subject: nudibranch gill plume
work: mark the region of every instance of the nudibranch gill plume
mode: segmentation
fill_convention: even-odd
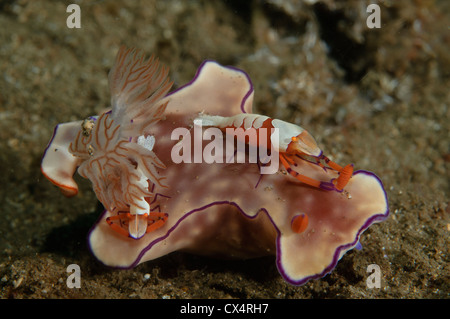
[[[112,109],[98,116],[88,118],[81,122],[62,124],[55,129],[54,138],[46,151],[42,165],[42,171],[47,178],[61,188],[66,195],[71,196],[76,195],[78,189],[72,178],[76,168],[81,176],[90,180],[97,197],[106,209],[117,214],[121,222],[126,224],[128,229],[124,229],[111,222],[111,226],[120,232],[125,232],[135,239],[142,237],[145,233],[154,229],[156,225],[161,225],[166,218],[165,214],[150,212],[149,200],[153,199],[153,194],[149,189],[149,181],[164,187],[164,177],[159,175],[158,170],[165,167],[152,150],[154,136],[144,135],[147,128],[161,119],[168,102],[158,103],[167,93],[172,85],[168,78],[168,69],[160,65],[159,61],[153,57],[145,62],[143,53],[122,47],[117,56],[116,63],[109,76]]]

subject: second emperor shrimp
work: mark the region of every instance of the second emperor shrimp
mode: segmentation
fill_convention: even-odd
[[[264,145],[275,148],[279,155],[281,163],[289,174],[305,184],[328,191],[335,191],[342,192],[349,181],[353,174],[353,164],[349,164],[343,167],[332,161],[325,156],[310,133],[301,127],[297,125],[263,115],[257,114],[249,114],[245,113],[229,117],[215,116],[211,115],[201,114],[193,121],[199,123],[203,126],[217,127],[224,131],[228,128],[237,129],[241,128],[245,130],[252,129],[257,131],[261,129],[266,129],[267,133],[267,141]],[[291,168],[295,163],[293,159],[295,156],[316,164],[323,168],[331,168],[339,173],[338,177],[329,181],[320,181],[301,174]],[[278,129],[279,140],[273,139],[272,129]],[[261,144],[261,140],[256,143]]]

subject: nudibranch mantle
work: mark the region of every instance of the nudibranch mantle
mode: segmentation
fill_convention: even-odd
[[[200,114],[209,114],[227,117],[252,112],[253,86],[247,74],[233,67],[224,67],[213,61],[205,61],[199,68],[192,81],[158,100],[156,104],[165,106],[164,114],[143,129],[134,131],[132,124],[127,130],[133,137],[132,141],[154,155],[161,164],[157,173],[164,178],[164,184],[159,184],[157,179],[148,179],[150,197],[147,201],[151,211],[165,212],[168,217],[160,227],[136,240],[122,235],[112,229],[106,220],[118,214],[103,203],[106,209],[89,233],[89,243],[92,253],[105,265],[121,268],[129,268],[178,250],[223,257],[250,258],[267,255],[276,255],[276,264],[283,278],[291,284],[300,285],[311,279],[322,277],[331,271],[345,252],[358,245],[361,234],[372,224],[387,219],[389,212],[387,198],[380,179],[373,173],[361,170],[355,172],[343,192],[326,191],[309,186],[289,177],[281,170],[275,174],[261,176],[258,165],[250,163],[174,163],[171,158],[171,150],[178,141],[170,139],[174,129],[182,127],[192,131],[194,119]],[[76,195],[76,186],[71,177],[80,163],[68,150],[79,132],[82,121],[58,125],[43,160],[42,170],[47,177],[63,189],[66,195]],[[295,162],[295,169],[317,180],[327,180],[337,177],[337,172],[326,170],[311,162],[297,158]],[[294,232],[291,224],[295,216],[307,214],[307,224],[300,227],[302,231]],[[55,157],[57,152],[58,165],[54,160],[48,161],[46,156]],[[193,139],[193,135],[183,137]]]

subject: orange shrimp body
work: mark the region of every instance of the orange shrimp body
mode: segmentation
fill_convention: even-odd
[[[267,130],[267,143],[263,144],[275,149],[279,154],[281,163],[289,174],[302,182],[311,186],[327,190],[342,191],[349,181],[353,174],[353,163],[343,167],[333,162],[326,157],[318,146],[312,135],[305,129],[297,125],[277,119],[272,119],[268,116],[257,114],[248,114],[244,113],[229,117],[215,116],[201,114],[193,121],[197,124],[204,126],[208,126],[217,127],[223,130],[230,128],[247,130],[252,129],[259,130],[263,128]],[[339,173],[338,178],[329,182],[319,181],[301,174],[291,168],[296,163],[291,157],[296,156],[308,160],[311,158],[315,160],[313,162],[324,168],[331,168]],[[256,141],[245,141],[248,143],[254,143],[254,146],[260,146],[262,142],[259,137]],[[278,137],[276,139],[272,129],[278,130]]]

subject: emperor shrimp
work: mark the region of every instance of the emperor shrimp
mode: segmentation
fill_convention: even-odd
[[[335,190],[341,193],[353,175],[353,164],[349,164],[343,167],[332,161],[324,155],[311,134],[303,128],[297,125],[277,119],[273,119],[265,115],[244,113],[229,117],[216,116],[201,114],[193,121],[199,123],[203,126],[217,127],[224,131],[228,128],[249,130],[250,129],[261,130],[263,127],[269,135],[274,129],[278,129],[278,134],[279,138],[275,139],[273,134],[267,136],[268,140],[265,145],[276,150],[279,154],[281,163],[289,174],[303,183],[318,188],[329,191]],[[338,177],[328,182],[314,179],[299,173],[292,168],[295,164],[294,157],[298,157],[318,165],[325,169],[331,169],[339,173]],[[262,142],[258,140],[258,145]]]

